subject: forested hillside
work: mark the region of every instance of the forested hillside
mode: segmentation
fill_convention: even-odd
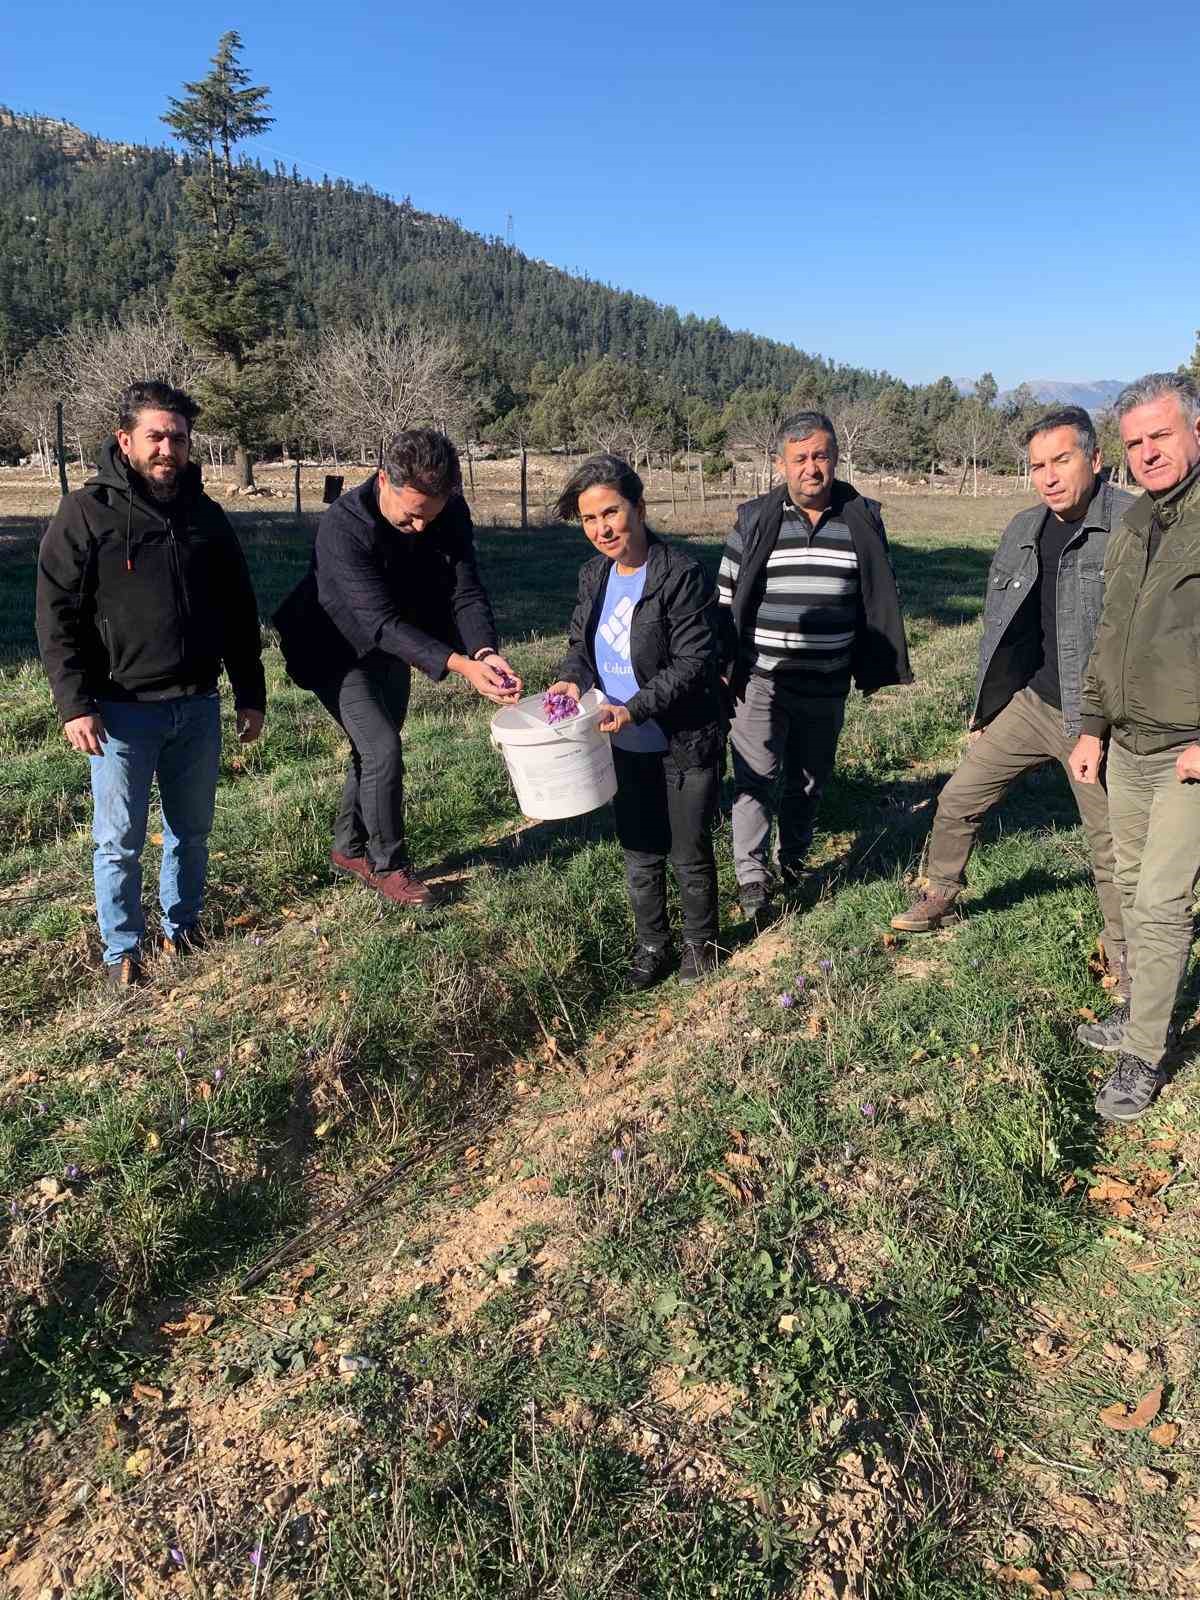
[[[293,317],[299,329],[315,329],[364,320],[376,311],[402,309],[451,327],[499,377],[518,383],[538,361],[556,368],[609,353],[627,357],[668,380],[673,389],[722,401],[740,385],[791,390],[799,386],[848,399],[878,393],[890,380],[884,375],[838,365],[780,343],[745,333],[564,272],[437,216],[341,180],[316,183],[280,167],[262,174],[261,218],[289,257],[295,292]],[[0,339],[14,356],[75,320],[113,318],[128,310],[131,297],[168,287],[183,219],[182,186],[189,164],[168,150],[108,145],[64,124],[0,112]]]

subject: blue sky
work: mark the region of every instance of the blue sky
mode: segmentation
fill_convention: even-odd
[[[105,137],[161,142],[167,96],[203,73],[221,31],[237,27],[254,81],[270,84],[276,122],[256,153],[372,185],[486,233],[502,234],[511,211],[516,244],[529,254],[695,312],[915,381],[993,371],[1003,387],[1026,378],[1123,379],[1190,358],[1200,317],[1195,105],[1200,43],[1194,12],[1171,0],[1147,12],[1113,6],[846,3],[840,6],[609,3],[589,9],[530,0],[514,10],[470,0],[439,7],[251,3],[162,10],[62,1],[51,37],[33,7],[10,8],[0,55],[0,102],[65,118]]]

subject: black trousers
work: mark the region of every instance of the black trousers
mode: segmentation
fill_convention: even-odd
[[[718,931],[718,896],[712,830],[718,804],[719,776],[717,765],[681,770],[666,753],[631,753],[614,746],[613,753],[618,785],[614,803],[617,836],[623,848],[629,892],[638,938],[641,943],[660,948],[669,942],[665,864],[669,858],[679,886],[683,937],[687,943],[702,944],[716,939]]]
[[[314,692],[351,741],[351,759],[334,821],[334,849],[347,856],[366,856],[376,870],[385,871],[409,865],[405,841],[401,733],[409,701],[411,674],[407,662],[378,651],[365,656],[342,676]]]

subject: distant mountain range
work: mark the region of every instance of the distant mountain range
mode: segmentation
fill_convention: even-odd
[[[1058,405],[1077,405],[1093,413],[1110,407],[1128,380],[1062,381],[1040,379],[1027,381],[1026,386],[1040,402]],[[999,397],[1002,403],[1012,391],[1004,391]]]
[[[1069,381],[1038,379],[1026,381],[1024,387],[1031,391],[1036,400],[1047,405],[1076,405],[1094,413],[1110,408],[1128,380]],[[955,383],[961,394],[970,394],[974,388],[974,380],[960,380]],[[1016,390],[1001,390],[997,397],[997,405],[1003,405]]]

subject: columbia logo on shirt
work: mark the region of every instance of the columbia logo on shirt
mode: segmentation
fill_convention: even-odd
[[[614,652],[624,661],[628,661],[630,656],[630,635],[631,619],[634,608],[632,601],[626,596],[620,599],[609,616],[600,626],[597,631]]]

